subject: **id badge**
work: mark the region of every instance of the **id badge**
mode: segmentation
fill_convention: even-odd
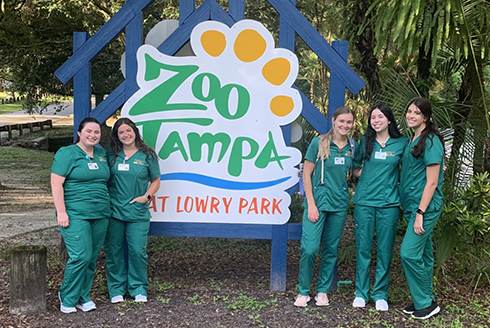
[[[89,170],[97,170],[99,169],[97,163],[88,163],[88,166]]]
[[[343,157],[335,157],[335,165],[344,165],[345,163],[345,158]]]
[[[385,160],[386,158],[386,152],[384,152],[378,151],[380,152],[375,152],[375,157],[376,159],[380,159]]]
[[[118,166],[118,170],[121,171],[129,171],[129,164],[119,164]]]

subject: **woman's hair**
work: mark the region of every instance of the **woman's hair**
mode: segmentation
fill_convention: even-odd
[[[333,125],[332,127],[328,133],[319,136],[319,148],[318,157],[323,160],[328,159],[330,156],[330,143],[333,137]],[[343,106],[336,109],[332,117],[332,120],[335,121],[339,115],[346,114],[350,114],[354,115],[353,111],[348,107]]]
[[[411,153],[414,157],[418,158],[424,151],[426,144],[427,139],[430,134],[437,136],[440,140],[444,149],[444,139],[434,122],[433,123],[431,118],[432,114],[432,107],[430,103],[427,99],[421,98],[416,98],[410,102],[407,107],[407,111],[409,106],[413,104],[419,109],[426,120],[426,126],[421,133],[419,142],[412,148]]]
[[[86,117],[79,123],[78,130],[76,130],[80,133],[83,129],[87,123],[96,123],[99,127],[100,128],[100,122],[96,119],[92,117]],[[79,142],[80,140],[80,136],[78,135],[76,140],[75,143],[75,144]]]
[[[371,108],[368,117],[368,124],[365,135],[365,140],[364,159],[369,160],[372,154],[374,141],[376,137],[376,132],[373,128],[371,124],[371,119],[372,113],[375,109],[379,109],[388,120],[390,124],[388,124],[388,131],[390,138],[398,138],[402,136],[399,130],[392,110],[388,105],[384,104],[377,104]]]
[[[147,146],[142,139],[138,129],[132,120],[128,118],[119,118],[114,124],[112,128],[110,143],[110,148],[113,153],[113,160],[110,166],[113,166],[116,160],[117,154],[124,148],[118,136],[118,129],[122,124],[126,124],[131,127],[135,135],[135,144],[137,148],[143,152],[146,156],[147,161],[150,156],[157,159],[157,155],[154,150]]]

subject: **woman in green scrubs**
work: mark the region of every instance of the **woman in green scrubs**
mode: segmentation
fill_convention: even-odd
[[[66,264],[63,281],[59,294],[61,304],[60,309],[63,313],[77,312],[77,308],[85,312],[97,309],[89,294],[93,280],[97,260],[106,234],[110,212],[109,199],[107,184],[110,174],[105,151],[95,146],[99,143],[101,134],[100,124],[96,119],[88,117],[82,120],[78,128],[78,138],[75,144],[59,149],[55,156],[51,171],[51,188],[60,231],[66,245],[69,258]]]
[[[160,172],[157,154],[145,144],[135,124],[129,118],[121,118],[113,125],[110,146],[106,153],[110,168],[109,192],[111,200],[111,217],[104,246],[104,251],[106,255],[107,277],[109,293],[112,303],[122,302],[127,291],[138,302],[146,302],[148,285],[147,270],[147,240],[151,217],[148,204],[160,186]],[[123,247],[125,239],[127,243],[128,255],[127,269],[125,264]]]
[[[382,311],[388,311],[388,289],[392,255],[397,226],[399,220],[401,203],[399,189],[400,163],[408,140],[402,137],[391,109],[387,104],[380,104],[372,107],[369,113],[367,130],[361,140],[359,149],[354,162],[354,168],[363,167],[353,200],[355,204],[354,212],[356,247],[356,289],[353,307],[364,307],[371,297],[375,302],[376,309]],[[373,289],[370,296],[370,266],[374,229],[376,229],[377,248],[376,269],[376,275]]]
[[[443,201],[442,187],[443,177],[444,139],[437,129],[436,125],[431,121],[432,109],[430,102],[422,98],[416,98],[409,105],[406,112],[407,125],[414,131],[410,139],[402,160],[402,166],[400,192],[405,219],[407,220],[407,230],[401,246],[401,259],[412,298],[413,304],[402,310],[416,319],[426,319],[438,313],[440,309],[433,294],[433,267],[434,263],[431,233],[442,211]]]
[[[337,260],[337,250],[347,214],[349,199],[349,193],[347,183],[347,175],[351,167],[352,153],[356,147],[356,143],[347,136],[354,124],[354,116],[352,110],[347,107],[340,107],[334,113],[332,119],[332,129],[327,133],[313,139],[306,153],[303,171],[304,186],[306,198],[304,204],[305,208],[303,218],[301,246],[301,257],[299,267],[299,294],[293,304],[298,307],[305,307],[309,301],[310,288],[315,262],[321,243],[322,247],[322,253],[319,276],[317,284],[317,294],[315,298],[317,306],[327,306],[329,302],[327,292],[333,280],[334,267]]]

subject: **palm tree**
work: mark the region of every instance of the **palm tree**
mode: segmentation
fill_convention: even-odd
[[[412,1],[396,0],[387,1],[381,0],[374,0],[369,11],[374,13],[372,19],[367,19],[360,31],[373,24],[377,42],[375,54],[387,56],[395,51],[401,66],[409,67],[407,77],[414,75],[411,67],[416,66],[414,82],[418,95],[429,97],[431,88],[445,75],[459,74],[461,78],[459,92],[452,97],[454,101],[452,105],[444,108],[448,109],[452,108],[451,124],[454,129],[454,137],[450,164],[460,166],[462,160],[460,151],[462,144],[472,148],[471,154],[474,172],[480,172],[489,165],[484,163],[484,152],[489,150],[488,130],[490,130],[489,115],[484,95],[484,88],[482,73],[487,61],[490,48],[490,8],[488,0],[450,0],[446,1],[428,0],[416,0]],[[439,66],[442,54],[447,54],[449,49],[452,54],[453,66]],[[392,94],[388,96],[393,100],[400,98],[399,89],[391,90]]]

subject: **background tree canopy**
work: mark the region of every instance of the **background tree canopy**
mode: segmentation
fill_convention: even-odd
[[[488,61],[490,50],[490,4],[484,0],[425,0],[403,1],[367,0],[359,1],[337,0],[324,1],[314,0],[297,0],[297,7],[327,40],[350,40],[349,62],[367,82],[367,87],[356,96],[348,96],[347,103],[357,111],[357,131],[362,134],[366,121],[366,112],[373,103],[385,102],[392,106],[399,118],[399,124],[404,128],[403,114],[407,103],[415,96],[429,97],[435,108],[435,119],[441,129],[448,129],[448,163],[451,174],[447,179],[453,187],[460,182],[461,165],[471,166],[471,172],[490,171],[489,113],[487,102]],[[8,82],[13,90],[26,96],[27,108],[33,108],[44,95],[72,95],[71,85],[62,85],[53,73],[72,53],[72,35],[74,31],[85,31],[92,35],[125,4],[125,0],[0,0],[0,78]],[[327,91],[329,84],[329,70],[298,36],[295,49],[300,62],[300,73],[296,83],[317,107],[326,114],[328,106]],[[119,35],[92,63],[92,92],[98,103],[124,79],[120,71],[120,58],[124,51],[124,35]],[[161,20],[178,18],[179,0],[155,0],[143,12],[145,33]],[[246,17],[263,22],[277,38],[279,15],[266,0],[246,1]],[[308,135],[314,135],[306,122],[301,121]],[[226,9],[229,1],[219,0],[220,4]],[[307,147],[307,141],[297,147]],[[198,7],[203,1],[195,1]]]

